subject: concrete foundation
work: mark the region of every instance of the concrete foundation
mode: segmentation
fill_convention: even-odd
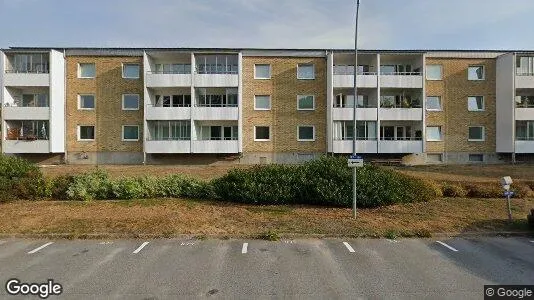
[[[91,164],[95,165],[102,164],[143,164],[143,152],[69,152],[67,155],[67,164]]]
[[[264,153],[257,153],[243,153],[242,157],[239,159],[239,163],[244,164],[269,164],[273,163],[286,164],[293,164],[300,163],[317,158],[318,158],[326,153],[297,153],[293,152],[283,153],[272,153],[268,152]]]
[[[37,164],[44,165],[51,165],[64,164],[65,162],[63,153],[55,153],[35,154],[31,154],[27,153],[29,154],[5,154],[3,155],[10,156],[15,156],[23,158]]]

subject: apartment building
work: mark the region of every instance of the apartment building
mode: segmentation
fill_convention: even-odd
[[[407,158],[416,163],[494,163],[529,159],[534,153],[534,52],[518,51],[365,50],[359,52],[357,74],[354,74],[354,54],[351,50],[307,49],[76,48],[4,48],[0,57],[0,82],[2,106],[2,153],[21,156],[45,163],[94,164],[207,164],[219,162],[252,164],[259,163],[292,163],[304,161],[325,154],[346,155],[352,152],[353,126],[353,106],[357,107],[356,126],[357,152],[368,158]],[[353,94],[353,77],[357,75],[358,95]]]

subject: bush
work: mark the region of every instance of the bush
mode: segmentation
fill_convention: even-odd
[[[51,179],[50,190],[50,195],[53,199],[57,199],[64,200],[69,199],[67,192],[74,180],[73,176],[69,175],[61,175]]]
[[[107,173],[104,171],[97,169],[98,170],[90,172],[72,176],[72,181],[68,188],[66,192],[67,198],[73,200],[84,200],[84,201],[96,199],[109,199],[111,194],[111,182]]]
[[[463,198],[467,196],[467,192],[461,185],[457,184],[456,184],[447,183],[442,186],[442,191],[444,196],[447,197],[458,197]]]
[[[504,191],[500,185],[496,183],[471,183],[464,186],[467,191],[467,196],[475,198],[500,198],[504,197],[503,194]]]
[[[141,185],[139,180],[135,178],[121,178],[111,182],[110,186],[111,196],[118,199],[128,199],[143,198],[145,195],[144,187]]]
[[[48,185],[40,169],[34,164],[24,159],[14,156],[10,156],[0,155],[0,200],[27,199],[36,199],[48,196]]]
[[[276,165],[255,166],[249,169],[233,169],[226,175],[212,181],[214,190],[219,197],[225,200],[256,204],[307,204],[348,207],[352,205],[352,170],[348,168],[346,159],[339,157],[323,157],[298,166]],[[357,169],[357,193],[359,207],[374,207],[399,203],[426,201],[430,200],[438,196],[435,187],[420,179],[404,175],[395,171],[375,166],[367,165]]]
[[[5,177],[11,180],[15,180],[19,178],[27,177],[30,175],[38,175],[43,176],[38,166],[22,158],[14,156],[10,156],[0,155],[0,176]]]

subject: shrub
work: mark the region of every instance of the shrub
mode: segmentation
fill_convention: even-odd
[[[477,198],[502,198],[504,192],[502,188],[499,184],[495,183],[471,183],[464,186],[467,191],[467,196]]]
[[[72,181],[68,188],[66,192],[68,199],[75,200],[84,200],[84,201],[96,199],[106,199],[110,198],[111,192],[111,182],[107,173],[102,170],[98,169],[94,171],[73,176]]]
[[[138,179],[125,177],[112,181],[110,185],[110,190],[112,198],[122,199],[126,199],[143,198],[145,194],[143,187]]]
[[[459,197],[463,198],[467,196],[467,191],[460,185],[459,184],[445,183],[442,187],[442,191],[444,196],[447,197]]]
[[[74,180],[73,176],[69,175],[62,175],[60,176],[55,177],[51,180],[50,189],[50,195],[53,199],[57,199],[64,200],[69,199],[67,192]]]
[[[258,204],[308,204],[349,207],[352,203],[352,171],[347,165],[346,158],[324,157],[298,166],[278,165],[266,165],[258,166],[248,169],[233,169],[226,175],[217,179],[212,182],[216,194],[221,198],[230,201]],[[428,201],[438,196],[435,188],[423,180],[401,174],[392,170],[374,166],[367,165],[357,169],[357,193],[359,207],[374,207],[398,203],[422,201]]]
[[[10,156],[0,155],[0,176],[6,177],[6,178],[11,180],[38,174],[42,176],[42,174],[38,166],[22,158],[15,156]]]

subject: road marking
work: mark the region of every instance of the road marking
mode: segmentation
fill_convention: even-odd
[[[458,250],[445,243],[440,241],[436,241],[436,242],[449,249],[455,252],[458,252]]]
[[[182,241],[181,246],[192,246],[196,244],[193,242],[183,242]]]
[[[29,251],[28,254],[32,254],[37,252],[46,247],[52,244],[53,244],[53,242],[49,242],[39,247],[34,249],[34,250]]]
[[[387,239],[386,239],[388,242],[393,243],[398,243],[398,241],[397,240]]]
[[[284,243],[289,244],[294,244],[294,241],[292,240],[283,240]]]
[[[343,242],[343,243],[350,253],[354,253],[355,251],[351,246],[349,243],[345,242]]]
[[[99,243],[100,245],[104,245],[113,244],[113,242],[109,241],[104,241]]]
[[[140,252],[145,246],[149,244],[149,242],[145,242],[141,244],[137,249],[133,251],[133,254],[136,254]]]
[[[242,249],[241,253],[243,254],[247,253],[248,247],[248,243],[243,243]]]
[[[0,239],[0,245],[6,243],[6,241],[1,241]]]

